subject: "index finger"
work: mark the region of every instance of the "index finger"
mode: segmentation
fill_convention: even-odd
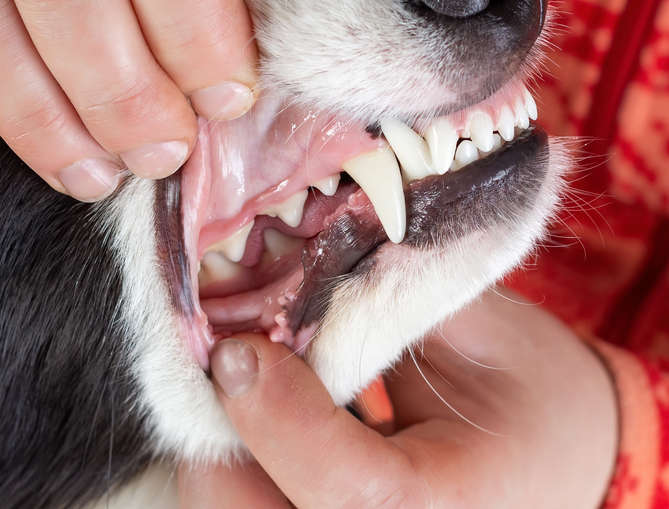
[[[220,387],[220,399],[228,415],[252,454],[287,497],[298,507],[372,507],[403,504],[410,507],[419,507],[423,495],[409,456],[401,448],[358,421],[344,409],[337,407],[316,374],[299,358],[282,345],[271,343],[266,337],[249,335],[240,340],[226,340],[217,345],[211,359],[212,372]],[[239,381],[256,369],[257,373],[249,386]]]

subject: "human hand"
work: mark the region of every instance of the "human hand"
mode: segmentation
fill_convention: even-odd
[[[286,348],[250,334],[218,345],[211,359],[221,403],[256,461],[245,465],[219,466],[204,470],[181,467],[179,489],[182,508],[269,507],[346,507],[551,508],[596,508],[601,501],[613,470],[617,438],[615,397],[610,378],[600,360],[560,322],[536,307],[516,303],[491,293],[439,329],[418,349],[385,378],[395,412],[394,429],[386,436],[361,423],[345,410],[336,407],[313,371],[297,356],[290,356]]]
[[[252,106],[254,99],[256,48],[253,40],[251,23],[243,0],[126,0],[104,1],[76,0],[0,0],[0,69],[4,70],[0,85],[0,137],[53,188],[84,201],[96,201],[112,193],[126,169],[141,177],[162,178],[174,173],[191,153],[197,134],[196,113],[206,118],[227,120],[240,116]]]

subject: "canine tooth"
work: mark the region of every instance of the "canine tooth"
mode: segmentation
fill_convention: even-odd
[[[442,118],[434,122],[428,129],[426,133],[426,138],[431,154],[432,163],[435,170],[441,175],[445,174],[449,170],[454,158],[458,139],[458,135],[456,131],[448,120]]]
[[[343,168],[360,186],[371,202],[390,240],[395,243],[400,243],[404,238],[406,231],[406,206],[399,166],[392,150],[388,146],[358,156],[344,163]]]
[[[516,121],[516,125],[522,129],[527,129],[530,125],[528,112],[522,99],[519,98],[516,103],[515,107]]]
[[[313,186],[322,192],[325,196],[333,196],[337,191],[340,180],[340,175],[338,174],[320,180],[314,183]]]
[[[430,155],[428,146],[424,139],[408,126],[402,122],[391,118],[387,118],[381,121],[381,127],[384,135],[394,151],[401,165],[403,175],[406,181],[417,180],[436,173],[432,168]]]
[[[275,229],[269,228],[263,231],[263,233],[265,248],[273,258],[278,258],[287,254],[292,253],[301,247],[303,243],[303,240],[298,238],[288,236]]]
[[[231,278],[239,274],[241,270],[241,266],[228,260],[223,254],[216,252],[207,252],[204,256],[201,262],[201,268],[198,274],[199,283],[202,288],[207,285],[217,281],[223,281]]]
[[[240,262],[245,252],[247,240],[254,225],[254,221],[252,221],[230,236],[209,247],[206,252],[217,251],[222,252],[231,262]]]
[[[265,209],[261,214],[273,217],[278,217],[289,226],[294,228],[299,226],[301,222],[305,203],[308,197],[308,190],[303,190],[293,195],[283,202]]]
[[[502,138],[506,141],[510,141],[513,140],[515,133],[515,116],[510,107],[505,105],[500,112],[497,129]]]
[[[487,114],[483,112],[474,112],[470,118],[470,129],[472,142],[482,151],[487,152],[491,151],[493,144],[493,123],[491,117]]]
[[[478,150],[474,143],[468,140],[463,140],[459,145],[456,151],[454,163],[453,170],[457,170],[475,161],[479,158]]]
[[[526,87],[524,91],[525,103],[526,109],[531,120],[536,121],[538,117],[538,110],[536,102],[531,94]]]

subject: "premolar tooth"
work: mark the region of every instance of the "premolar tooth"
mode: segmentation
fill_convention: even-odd
[[[478,111],[471,115],[469,124],[470,128],[472,142],[482,151],[487,152],[491,151],[493,144],[493,123],[491,117],[486,113]]]
[[[327,196],[333,196],[337,191],[340,180],[340,176],[341,175],[337,174],[320,180],[314,183],[313,186]]]
[[[213,251],[218,251],[223,253],[227,259],[233,262],[240,262],[245,252],[247,240],[255,222],[253,220],[232,235],[213,245],[207,249],[207,253]]]
[[[303,239],[288,236],[275,229],[269,228],[263,231],[263,234],[265,247],[268,253],[274,258],[278,258],[287,254],[293,253],[303,245],[304,241]]]
[[[400,243],[404,238],[406,231],[406,206],[399,166],[392,150],[388,146],[358,156],[344,163],[343,168],[360,186],[371,202],[390,240],[395,243]]]
[[[305,203],[308,197],[308,190],[303,190],[293,195],[283,202],[279,204],[269,207],[262,212],[262,214],[274,217],[278,217],[289,226],[295,228],[299,226],[301,222]]]
[[[497,129],[502,138],[506,141],[509,141],[513,140],[515,133],[515,117],[512,111],[509,106],[504,105],[500,112]]]
[[[530,126],[528,113],[523,100],[519,98],[516,103],[515,107],[516,121],[516,125],[522,129],[526,129]]]
[[[442,175],[446,173],[450,168],[453,161],[458,139],[458,135],[456,131],[448,120],[442,118],[437,120],[430,126],[425,134],[428,145],[431,153],[432,165],[437,172]]]
[[[531,120],[536,121],[538,117],[538,111],[536,103],[530,92],[526,88],[524,91],[525,103],[526,109]]]
[[[478,150],[474,143],[468,140],[463,140],[458,146],[456,151],[455,158],[453,165],[453,169],[454,171],[458,170],[466,165],[475,161],[479,158]]]
[[[394,151],[401,165],[403,175],[406,181],[418,180],[430,175],[437,174],[432,168],[431,159],[428,146],[424,139],[404,123],[392,118],[388,118],[381,121],[381,127],[384,135]]]

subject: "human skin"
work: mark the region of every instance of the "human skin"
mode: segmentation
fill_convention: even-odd
[[[255,459],[243,465],[193,469],[186,465],[181,467],[179,488],[182,508],[270,507],[333,508],[387,507],[506,508],[596,508],[603,499],[613,471],[617,447],[617,413],[615,393],[609,373],[596,354],[564,325],[539,308],[499,294],[489,294],[437,329],[414,354],[416,362],[434,389],[429,387],[410,355],[385,378],[396,416],[392,428],[383,434],[361,423],[345,410],[336,407],[315,374],[299,357],[291,356],[286,348],[257,335],[242,335],[235,341],[220,344],[212,356],[212,367],[221,403]],[[455,415],[445,402],[466,418]]]
[[[84,201],[95,201],[110,195],[128,171],[147,178],[163,178],[176,171],[190,154],[197,136],[196,113],[206,119],[231,120],[249,111],[255,99],[257,49],[253,40],[251,22],[243,0],[125,0],[103,1],[77,0],[0,0],[0,69],[4,70],[0,84],[0,137],[53,188]]]

